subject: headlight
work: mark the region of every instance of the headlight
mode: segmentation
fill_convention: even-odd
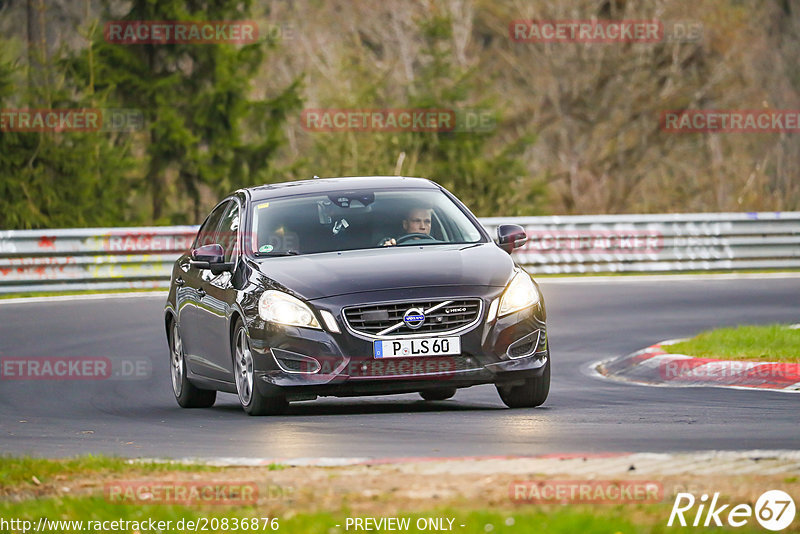
[[[523,271],[519,271],[508,285],[501,298],[499,307],[498,316],[503,316],[526,308],[534,305],[539,302],[540,297],[538,290],[528,274]]]
[[[286,325],[307,327],[320,329],[320,325],[312,312],[308,306],[298,299],[284,292],[273,290],[266,290],[259,299],[259,315],[265,321]]]

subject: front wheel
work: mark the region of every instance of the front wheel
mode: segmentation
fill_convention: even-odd
[[[500,397],[504,404],[510,408],[527,408],[540,406],[545,402],[549,394],[550,382],[550,360],[548,351],[547,361],[542,376],[526,379],[523,385],[515,386],[504,386],[500,385],[496,386]]]
[[[206,390],[198,388],[188,381],[186,365],[180,332],[176,321],[172,321],[170,331],[170,370],[173,393],[179,406],[186,408],[207,408],[214,405],[216,398],[216,390]]]
[[[254,363],[248,334],[242,323],[238,320],[232,341],[233,365],[237,391],[240,403],[247,414],[255,416],[280,414],[284,412],[288,404],[284,396],[280,395],[272,396],[264,396],[258,390],[255,384]]]

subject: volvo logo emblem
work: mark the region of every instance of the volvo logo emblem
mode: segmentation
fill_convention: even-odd
[[[403,320],[404,324],[408,327],[414,330],[420,328],[423,324],[425,320],[425,316],[422,311],[418,308],[411,308],[404,313]]]

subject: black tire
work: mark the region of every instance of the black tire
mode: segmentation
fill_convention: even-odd
[[[169,334],[170,356],[170,372],[173,392],[177,402],[182,408],[207,408],[214,405],[216,398],[217,391],[198,388],[188,381],[186,363],[182,347],[182,341],[177,323],[173,319],[170,323]]]
[[[456,388],[450,388],[442,387],[444,388],[429,389],[420,391],[419,393],[422,398],[427,401],[439,401],[448,399],[454,396],[456,392]]]
[[[234,333],[231,345],[234,377],[239,400],[245,412],[251,416],[274,415],[284,413],[288,405],[285,395],[265,396],[260,393],[255,383],[252,354],[250,350],[250,341],[246,330],[239,318],[234,328]]]
[[[524,384],[517,386],[504,386],[498,385],[497,390],[500,397],[504,404],[510,408],[528,408],[540,406],[545,402],[548,396],[550,385],[550,360],[548,351],[547,361],[542,376],[526,379]]]

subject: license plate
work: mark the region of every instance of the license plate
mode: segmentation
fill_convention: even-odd
[[[460,354],[461,350],[460,343],[460,337],[456,336],[455,337],[384,340],[374,341],[374,358],[404,357],[446,355],[453,355]]]

